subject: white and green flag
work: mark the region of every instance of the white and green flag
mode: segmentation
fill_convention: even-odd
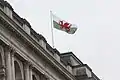
[[[69,34],[74,34],[76,32],[77,28],[77,26],[73,24],[67,22],[63,20],[62,20],[56,16],[52,14],[53,20],[53,24],[54,28],[58,29],[59,30],[67,32]]]

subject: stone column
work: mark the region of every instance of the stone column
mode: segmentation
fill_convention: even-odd
[[[29,80],[32,80],[32,70],[33,66],[31,65],[30,64],[29,71],[30,71],[29,76]]]
[[[15,80],[15,69],[14,62],[14,58],[15,50],[13,50],[13,52],[11,54],[12,68],[12,80]]]
[[[24,76],[25,80],[30,80],[30,74],[29,76],[30,72],[29,69],[30,71],[29,67],[30,63],[27,61],[25,61],[24,64],[24,70],[25,78]]]
[[[1,80],[5,80],[5,64],[4,60],[5,62],[4,57],[4,51],[2,46],[0,44],[0,52],[1,58],[2,62],[1,60],[2,64],[0,64],[0,78]]]
[[[6,80],[12,80],[12,67],[11,58],[11,54],[12,48],[11,48],[7,46],[5,48],[5,54],[6,66]]]

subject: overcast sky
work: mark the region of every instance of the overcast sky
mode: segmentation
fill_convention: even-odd
[[[6,1],[10,2],[14,9],[21,17],[25,18],[29,21],[32,26],[33,29],[40,34],[42,34],[46,39],[48,43],[52,46],[51,34],[50,17],[50,10],[59,17],[69,22],[77,25],[78,29],[76,33],[72,35],[66,33],[58,30],[54,29],[54,33],[55,47],[61,52],[66,52],[71,51],[83,62],[87,64],[91,67],[93,71],[100,79],[105,80],[119,80],[120,70],[120,20],[120,1],[118,0],[8,0]]]

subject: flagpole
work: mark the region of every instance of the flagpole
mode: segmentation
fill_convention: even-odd
[[[52,40],[52,46],[54,49],[54,40],[53,27],[53,22],[52,15],[52,11],[50,11],[51,24],[51,28]]]

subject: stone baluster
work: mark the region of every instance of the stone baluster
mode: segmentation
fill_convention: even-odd
[[[4,8],[4,12],[11,18],[12,18],[12,14],[13,10],[12,6],[6,1],[4,1],[5,7]]]

